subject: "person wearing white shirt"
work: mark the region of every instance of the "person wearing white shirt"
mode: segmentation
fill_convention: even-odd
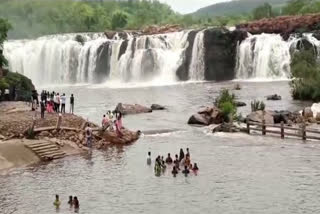
[[[65,109],[66,99],[65,93],[62,93],[64,94],[60,97],[61,105],[61,113],[65,113]]]

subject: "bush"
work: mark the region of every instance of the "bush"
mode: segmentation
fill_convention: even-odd
[[[265,105],[263,101],[259,101],[255,100],[252,102],[251,103],[251,111],[253,112],[262,110],[260,111],[263,111],[265,110]]]
[[[235,116],[237,111],[237,107],[235,101],[235,95],[230,93],[229,90],[225,89],[221,90],[219,96],[216,98],[215,102],[215,106],[219,108],[222,111],[224,119],[226,122],[230,122],[231,119]]]
[[[291,71],[293,79],[291,83],[292,92],[292,96],[294,99],[305,100],[320,101],[320,65],[317,61],[316,53],[312,50],[301,50],[303,51],[296,52],[293,57],[291,64]]]

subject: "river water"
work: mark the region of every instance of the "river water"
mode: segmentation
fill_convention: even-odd
[[[102,115],[108,109],[113,109],[118,102],[146,104],[158,103],[166,106],[169,110],[124,117],[124,126],[134,130],[150,130],[173,129],[173,132],[155,135],[146,135],[132,145],[124,147],[111,147],[105,151],[95,151],[90,155],[73,156],[38,166],[12,170],[8,174],[0,176],[0,213],[31,214],[35,213],[44,214],[57,212],[52,205],[55,193],[60,195],[62,203],[59,213],[74,213],[67,206],[68,195],[77,195],[80,202],[80,213],[90,214],[115,213],[250,213],[277,213],[281,214],[306,213],[320,213],[320,181],[320,145],[313,142],[302,143],[302,141],[289,139],[283,140],[273,137],[249,136],[242,134],[210,134],[207,128],[190,127],[186,124],[188,117],[201,106],[211,104],[221,88],[233,88],[234,82],[209,83],[188,83],[157,87],[109,88],[102,85],[61,86],[48,88],[66,94],[74,93],[76,100],[76,113],[92,121],[99,123]],[[265,96],[275,93],[282,95],[283,101],[266,101],[267,109],[298,110],[307,103],[291,101],[288,82],[242,82],[243,90],[234,92],[240,100],[248,103],[255,98],[265,100]],[[165,155],[169,152],[173,155],[179,152],[179,148],[190,148],[192,162],[198,163],[200,170],[197,176],[192,174],[186,178],[180,174],[175,179],[168,171],[160,177],[154,176],[153,167],[146,166],[146,153],[151,150],[153,158],[159,154]],[[250,105],[238,110],[244,114],[250,112]]]

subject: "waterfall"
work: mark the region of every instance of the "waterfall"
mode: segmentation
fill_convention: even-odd
[[[205,66],[204,57],[205,59],[204,51],[205,47],[204,46],[204,31],[199,31],[201,32],[198,32],[195,38],[192,51],[192,58],[191,63],[189,69],[189,79],[192,80],[204,80],[205,76],[204,74],[205,70]]]
[[[259,35],[250,36],[240,44],[237,55],[237,59],[236,78],[241,79],[286,79],[290,77],[290,62],[291,58],[290,53],[290,46],[291,42],[287,42],[283,40],[281,36],[277,34],[263,34]]]
[[[21,73],[32,79],[37,86],[55,84],[91,83],[118,82],[122,83],[131,82],[153,82],[161,84],[171,83],[177,81],[176,72],[181,64],[183,63],[185,51],[188,46],[188,31],[182,31],[173,33],[154,35],[135,36],[128,34],[124,40],[120,35],[116,34],[111,40],[101,33],[71,34],[44,36],[34,40],[10,40],[4,43],[4,54],[9,62],[9,67],[11,71]],[[84,44],[76,40],[80,35]]]

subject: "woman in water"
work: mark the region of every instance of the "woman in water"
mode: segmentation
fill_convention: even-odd
[[[56,209],[60,209],[59,208],[61,204],[60,200],[59,199],[59,195],[56,195],[55,198],[56,198],[54,202],[55,203],[53,203],[56,208]]]
[[[75,212],[78,212],[79,210],[80,205],[77,197],[75,195],[74,199],[74,203],[73,201]]]
[[[181,162],[182,159],[183,161],[184,156],[185,156],[182,148],[180,150],[179,162]]]

